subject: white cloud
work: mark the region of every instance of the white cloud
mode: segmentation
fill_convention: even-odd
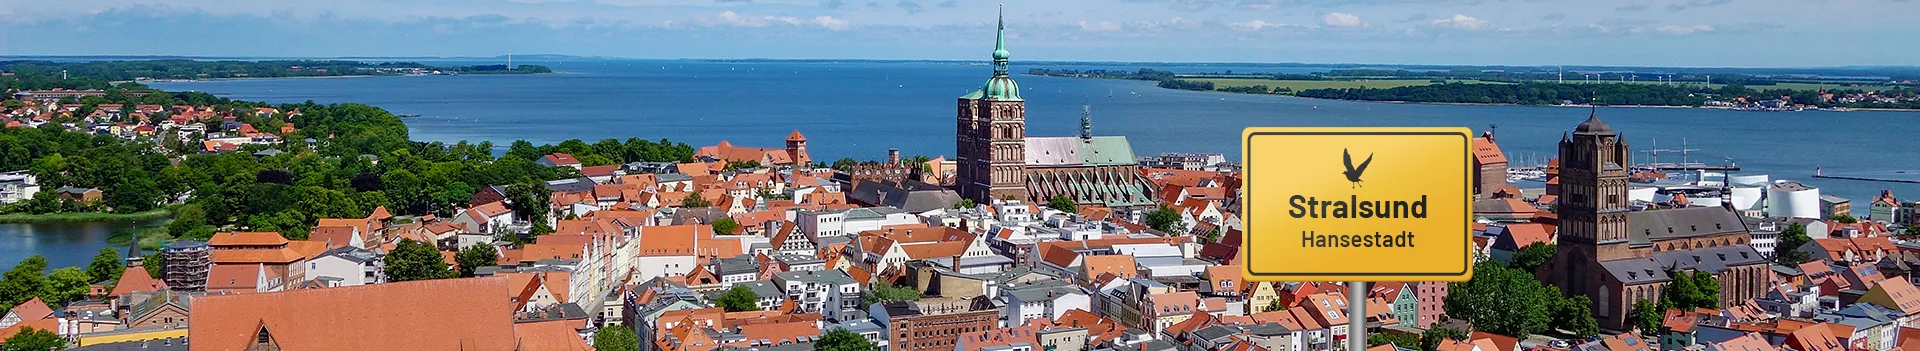
[[[1322,23],[1327,27],[1350,28],[1362,27],[1366,25],[1360,18],[1354,15],[1340,12],[1332,12],[1323,16]]]
[[[793,26],[816,26],[831,30],[844,30],[850,26],[849,21],[829,16],[818,16],[811,19],[807,19],[791,16],[755,16],[743,15],[730,11],[724,11],[713,17],[697,21],[716,26],[747,27],[765,27],[777,24]],[[671,28],[673,21],[668,21],[663,25]]]
[[[1279,24],[1271,23],[1261,20],[1249,20],[1251,21],[1228,23],[1227,26],[1236,30],[1255,31],[1270,27],[1280,26]]]
[[[1431,23],[1436,26],[1453,28],[1467,30],[1483,30],[1497,28],[1494,23],[1461,14],[1457,14],[1449,18],[1444,18],[1435,20]]]
[[[1689,34],[1711,32],[1715,30],[1714,26],[1706,25],[1682,26],[1666,25],[1655,29],[1662,33],[1673,35],[1684,35]]]
[[[816,16],[811,23],[832,30],[844,30],[849,26],[849,22],[843,19],[840,19],[829,16]]]
[[[1115,31],[1120,29],[1120,25],[1115,23],[1106,21],[1096,22],[1090,22],[1082,20],[1078,23],[1081,29],[1087,31]]]

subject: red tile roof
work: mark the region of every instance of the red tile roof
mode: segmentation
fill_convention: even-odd
[[[587,344],[584,339],[580,337],[576,329],[581,323],[577,320],[553,320],[549,321],[522,323],[516,323],[511,326],[517,339],[518,346],[517,351],[594,351],[593,347]]]
[[[1490,134],[1479,138],[1472,139],[1472,146],[1475,159],[1479,164],[1507,163],[1507,160],[1499,147]]]
[[[580,162],[570,154],[560,153],[554,153],[543,156],[544,159],[558,166],[567,166],[580,164]]]
[[[289,241],[279,233],[275,232],[228,232],[216,234],[207,241],[210,246],[263,246],[284,245]]]
[[[128,294],[134,292],[147,292],[168,290],[169,288],[165,282],[151,277],[144,268],[134,267],[129,267],[124,270],[120,279],[115,285],[113,291],[107,296],[112,297],[116,297]]]
[[[432,280],[255,294],[205,296],[196,298],[190,317],[193,321],[189,333],[194,335],[193,345],[195,350],[242,350],[252,345],[257,332],[264,327],[281,350],[513,350],[516,340],[509,303],[497,295],[472,293],[479,291],[501,291],[507,280],[503,277]]]

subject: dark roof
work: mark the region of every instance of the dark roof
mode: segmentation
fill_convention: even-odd
[[[1644,283],[1668,281],[1670,278],[1663,267],[1656,261],[1644,258],[1633,258],[1599,262],[1602,267],[1617,280],[1629,285]]]
[[[896,184],[892,182],[863,180],[855,184],[848,196],[850,200],[872,206],[890,206],[912,213],[917,213],[937,209],[950,208],[961,201],[957,193],[952,190],[910,180]]]
[[[548,189],[554,192],[574,193],[585,192],[591,192],[596,184],[591,178],[581,177],[579,178],[555,180],[546,182]]]
[[[1656,253],[1653,259],[1659,262],[1661,266],[1673,271],[1688,270],[1696,270],[1710,272],[1718,272],[1730,267],[1758,264],[1764,264],[1768,261],[1750,246],[1746,245],[1725,246],[1687,250],[1671,251]]]
[[[1610,135],[1614,133],[1610,126],[1598,118],[1597,112],[1590,114],[1589,118],[1578,125],[1575,130],[1576,133],[1583,134]]]
[[[1682,238],[1746,231],[1745,223],[1731,211],[1720,207],[1688,207],[1682,208],[1631,212],[1628,216],[1628,236],[1630,244],[1647,244],[1659,239]]]

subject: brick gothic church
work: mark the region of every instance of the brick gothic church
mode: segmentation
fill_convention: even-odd
[[[1090,116],[1083,116],[1081,136],[1074,137],[1026,137],[1025,106],[1018,86],[1008,74],[1009,53],[1005,45],[1005,28],[1003,19],[998,28],[993,59],[994,74],[981,88],[958,99],[956,138],[956,185],[960,196],[984,204],[991,200],[1009,198],[1042,203],[1056,196],[1067,196],[1082,205],[1097,205],[1116,208],[1153,206],[1154,185],[1140,172],[1129,143],[1124,136],[1092,136]]]
[[[1594,303],[1594,311],[1602,329],[1621,330],[1631,328],[1626,319],[1636,301],[1657,302],[1672,273],[1706,271],[1719,281],[1722,307],[1764,295],[1771,277],[1768,261],[1749,245],[1751,239],[1743,221],[1733,211],[1719,207],[1698,207],[1637,211],[1630,210],[1627,198],[1629,168],[1632,155],[1624,139],[1594,114],[1589,117],[1559,143],[1560,154],[1558,211],[1560,220],[1558,251],[1552,261],[1538,268],[1537,274],[1569,296],[1588,296]]]

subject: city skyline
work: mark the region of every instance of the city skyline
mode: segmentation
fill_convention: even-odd
[[[1919,25],[1896,14],[1920,11],[1920,1],[1761,2],[1734,0],[1663,0],[1592,3],[1547,0],[1407,1],[1381,0],[1307,1],[1263,0],[1082,0],[1078,1],[1014,1],[1006,4],[1010,49],[1029,61],[1285,62],[1395,64],[1667,66],[1700,67],[1812,67],[1868,65],[1911,65],[1916,49],[1887,44]],[[334,1],[323,4],[263,3],[227,0],[151,1],[116,0],[79,4],[21,3],[0,10],[0,55],[144,55],[318,57],[496,56],[512,52],[652,59],[692,58],[893,59],[979,60],[983,39],[992,37],[995,1],[699,0],[655,1],[628,0]]]

